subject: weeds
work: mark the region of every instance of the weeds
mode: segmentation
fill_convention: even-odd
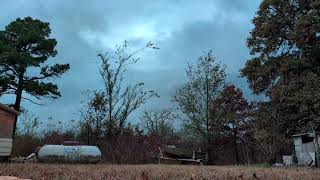
[[[104,165],[106,164],[93,165],[57,164],[0,164],[0,169],[6,168],[2,175],[7,176],[16,176],[20,178],[39,179],[64,179],[68,180],[89,179],[95,180],[104,179],[137,179],[141,180],[180,179],[191,179],[195,180],[212,179],[267,179],[265,180],[286,179],[294,180],[303,179],[317,179],[320,177],[320,173],[319,169],[301,168],[268,168],[256,167],[234,166],[192,166],[170,165]]]

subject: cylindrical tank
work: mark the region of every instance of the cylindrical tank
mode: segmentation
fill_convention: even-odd
[[[45,145],[39,150],[38,155],[39,160],[43,162],[59,162],[80,163],[96,163],[100,161],[101,159],[101,152],[98,147],[94,146],[74,146],[54,145]]]

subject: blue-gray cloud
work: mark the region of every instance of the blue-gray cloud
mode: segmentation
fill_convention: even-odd
[[[135,49],[150,40],[155,41],[161,49],[156,51],[141,53],[142,61],[130,68],[128,72],[130,74],[128,82],[144,81],[148,89],[155,90],[161,95],[161,99],[155,99],[142,108],[161,108],[170,106],[170,99],[176,88],[180,86],[184,80],[184,71],[186,63],[194,60],[205,51],[210,49],[214,51],[216,58],[228,67],[229,80],[241,87],[249,94],[245,81],[238,78],[240,69],[244,64],[249,55],[248,50],[245,45],[245,41],[252,26],[250,21],[253,17],[260,1],[256,0],[205,0],[201,1],[181,0],[174,1],[170,0],[154,1],[145,0],[129,1],[98,1],[72,0],[66,1],[18,0],[14,1],[8,0],[2,0],[0,8],[0,28],[2,29],[9,23],[19,17],[29,16],[50,22],[52,30],[52,36],[58,40],[58,55],[50,61],[62,63],[70,63],[71,69],[66,75],[56,81],[60,88],[63,97],[56,101],[46,101],[48,106],[40,107],[26,102],[22,104],[44,120],[50,116],[61,121],[66,121],[76,118],[76,114],[80,107],[81,92],[85,90],[103,88],[98,69],[100,63],[95,53],[100,50],[110,50],[124,40],[128,40]],[[2,98],[2,101],[9,101],[13,98]],[[138,117],[139,111],[132,117]]]

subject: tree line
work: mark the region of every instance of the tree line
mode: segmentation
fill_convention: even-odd
[[[128,122],[128,117],[145,103],[155,98],[161,98],[155,90],[146,90],[143,82],[127,83],[127,67],[139,61],[139,52],[160,49],[151,42],[147,43],[145,47],[131,52],[126,41],[113,52],[102,52],[97,54],[97,58],[101,61],[100,73],[104,87],[100,89],[89,89],[85,95],[86,99],[81,110],[79,119],[77,132],[68,132],[60,133],[77,139],[87,144],[98,145],[105,154],[107,160],[123,163],[128,155],[134,152],[129,148],[135,148],[137,152],[135,156],[141,158],[132,162],[146,161],[156,151],[158,146],[166,144],[181,144],[204,148],[208,153],[212,164],[220,157],[227,158],[227,154],[220,155],[227,149],[232,155],[231,163],[238,163],[275,162],[281,159],[281,155],[291,153],[292,135],[305,132],[316,131],[320,129],[319,79],[320,11],[320,4],[315,0],[272,1],[264,0],[260,5],[256,15],[252,22],[254,27],[247,40],[247,45],[252,56],[240,71],[241,76],[246,79],[252,92],[252,96],[261,95],[267,98],[260,101],[249,101],[245,98],[241,89],[236,85],[226,81],[226,67],[217,61],[212,50],[203,53],[196,60],[186,65],[186,82],[177,89],[172,101],[177,110],[167,109],[145,111],[136,123]],[[21,111],[21,100],[33,101],[46,97],[56,99],[61,96],[57,86],[51,81],[62,76],[70,68],[69,64],[57,64],[49,66],[47,61],[58,53],[55,47],[57,43],[55,39],[50,37],[51,31],[48,23],[29,17],[23,19],[19,18],[8,25],[0,33],[0,95],[14,94],[16,98],[13,108]],[[181,123],[179,130],[173,123],[177,121]],[[25,94],[31,95],[36,100],[28,98]],[[47,134],[47,138],[51,136],[53,132]]]

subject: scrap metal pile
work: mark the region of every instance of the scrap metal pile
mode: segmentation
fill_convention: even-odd
[[[293,153],[289,155],[284,155],[283,158],[283,164],[279,163],[275,164],[274,166],[280,167],[285,166],[303,166],[316,167],[320,167],[320,132],[317,132],[313,131],[315,132],[301,134],[293,135],[293,140],[294,144]]]

